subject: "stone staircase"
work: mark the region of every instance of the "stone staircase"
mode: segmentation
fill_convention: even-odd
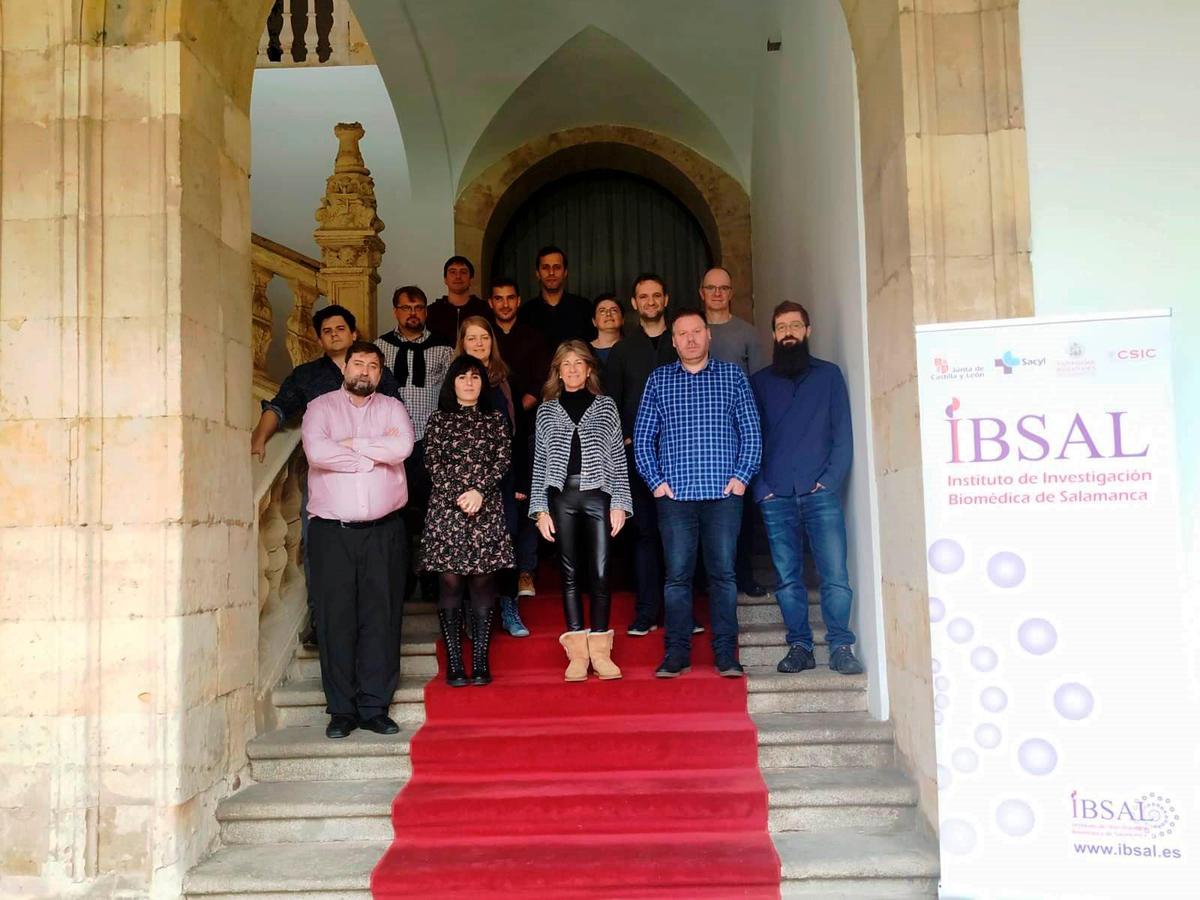
[[[937,845],[918,825],[916,785],[895,767],[891,725],[867,716],[866,678],[830,673],[815,593],[809,598],[819,668],[797,675],[779,675],[773,667],[784,651],[784,630],[774,598],[739,597],[740,658],[748,670],[749,709],[759,732],[759,762],[769,793],[769,826],[782,862],[783,897],[935,898],[938,869]],[[431,604],[410,603],[406,608],[400,683],[390,713],[402,727],[399,735],[385,737],[359,730],[340,742],[324,738],[325,714],[316,655],[301,648],[273,698],[280,728],[255,738],[247,747],[253,783],[218,805],[222,847],[190,872],[184,884],[187,898],[211,900],[351,900],[369,898],[369,874],[391,840],[390,803],[410,775],[409,742],[424,718],[422,685],[436,673],[436,618]]]

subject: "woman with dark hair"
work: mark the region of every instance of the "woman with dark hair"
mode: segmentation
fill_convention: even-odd
[[[491,624],[496,596],[496,572],[513,566],[513,552],[500,494],[500,484],[511,464],[511,431],[503,414],[494,410],[487,390],[488,370],[477,358],[463,355],[451,361],[439,395],[438,409],[430,415],[426,430],[426,463],[432,487],[420,548],[420,570],[439,574],[438,619],[447,652],[447,683],[452,686],[485,685],[491,682],[488,657]],[[462,656],[463,601],[468,593],[473,637],[472,674],[468,679]]]
[[[472,356],[484,364],[488,374],[487,392],[494,408],[506,413],[512,435],[512,464],[501,485],[505,519],[511,538],[516,541],[518,530],[517,472],[527,472],[528,450],[517,437],[517,422],[510,368],[502,358],[492,323],[480,316],[471,316],[461,321],[454,356]],[[512,637],[527,637],[530,633],[520,617],[518,609],[518,577],[514,567],[514,571],[502,573],[499,578],[501,625]]]
[[[611,660],[614,632],[609,628],[610,598],[608,579],[610,539],[619,533],[632,509],[622,430],[616,402],[600,393],[596,359],[585,342],[574,340],[561,343],[553,358],[537,417],[530,513],[545,540],[558,543],[566,631],[559,638],[570,662],[565,674],[566,681],[586,681],[589,665],[601,679],[621,678],[621,669]],[[590,631],[585,627],[580,588],[591,582]]]
[[[591,349],[601,365],[605,364],[612,349],[623,337],[624,311],[613,293],[609,292],[598,295],[593,302],[593,313],[592,320],[598,335],[590,343]]]

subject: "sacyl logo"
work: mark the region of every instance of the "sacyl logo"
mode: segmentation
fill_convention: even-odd
[[[1012,374],[1013,369],[1021,365],[1021,360],[1010,351],[1006,351],[1003,356],[995,360],[995,366],[1002,369],[1004,374]]]
[[[995,359],[994,363],[995,367],[1000,368],[1005,375],[1011,375],[1014,369],[1024,366],[1029,367],[1045,366],[1046,361],[1046,357],[1034,358],[1022,357],[1015,354],[1011,350],[1006,350],[1001,356]]]

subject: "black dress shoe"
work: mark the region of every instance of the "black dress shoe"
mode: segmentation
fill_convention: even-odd
[[[382,713],[367,719],[361,719],[358,724],[362,728],[378,734],[389,735],[398,733],[399,727],[396,722],[386,715]]]
[[[755,581],[752,581],[738,587],[739,592],[753,598],[760,598],[765,596],[768,592],[766,587]]]
[[[348,737],[350,733],[358,727],[358,722],[355,716],[345,715],[332,715],[325,731],[326,737],[333,739],[339,739]]]

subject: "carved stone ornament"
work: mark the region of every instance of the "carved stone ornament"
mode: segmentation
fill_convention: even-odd
[[[333,128],[339,142],[339,150],[335,161],[334,172],[327,180],[326,193],[314,215],[320,226],[314,234],[319,246],[325,233],[343,231],[362,231],[377,234],[386,227],[378,216],[373,180],[361,154],[359,143],[365,132],[360,123],[340,123]]]
[[[266,373],[268,352],[272,341],[273,315],[266,289],[274,275],[271,271],[252,265],[252,349],[255,374],[262,376]]]

